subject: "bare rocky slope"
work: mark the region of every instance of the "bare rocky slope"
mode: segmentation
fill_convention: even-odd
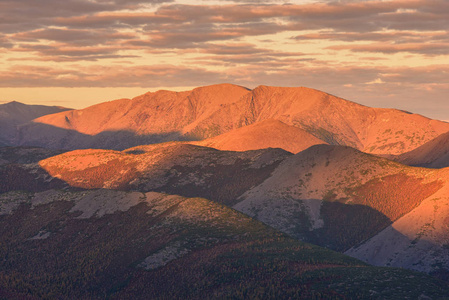
[[[415,149],[397,156],[391,157],[396,161],[409,165],[426,167],[431,168],[443,168],[449,166],[449,133],[444,133],[434,139]]]
[[[409,213],[400,218],[381,232],[365,242],[361,245],[352,248],[345,252],[347,254],[365,261],[371,264],[381,266],[398,266],[430,273],[437,275],[446,280],[449,280],[449,185],[446,185],[430,197],[426,198],[423,202]],[[442,177],[448,178],[448,170],[444,170]]]
[[[408,218],[413,211],[423,211],[418,217],[426,221],[420,225],[408,227],[411,231],[397,233],[407,236],[408,246],[403,249],[410,256],[416,255],[414,246],[421,238],[426,223],[436,224],[428,227],[424,233],[432,235],[438,233],[432,244],[433,257],[442,264],[435,264],[428,258],[420,266],[400,261],[395,265],[434,273],[439,270],[449,270],[447,242],[448,235],[443,224],[448,215],[444,208],[449,202],[445,192],[449,185],[449,176],[446,170],[438,170],[410,167],[382,158],[367,154],[346,146],[316,145],[295,155],[279,149],[268,149],[242,152],[222,151],[181,143],[166,143],[158,145],[142,146],[123,151],[99,150],[77,150],[46,159],[39,163],[41,169],[59,180],[80,188],[111,188],[115,189],[164,192],[192,197],[200,196],[231,206],[244,213],[301,240],[339,251],[346,251],[353,247],[359,246],[404,218]],[[423,208],[435,199],[439,199],[435,205],[441,208],[438,219],[436,214],[425,214]],[[376,258],[368,255],[360,258],[371,263],[376,263]]]
[[[75,110],[41,117],[21,128],[19,144],[61,149],[101,148],[122,150],[137,145],[177,140],[201,140],[217,136],[232,130],[266,120],[274,119],[303,130],[320,140],[330,144],[347,145],[369,153],[382,154],[399,154],[415,149],[441,134],[449,131],[449,123],[429,119],[422,116],[391,109],[370,108],[312,89],[301,87],[292,88],[260,86],[252,90],[229,84],[223,84],[197,88],[191,91],[181,92],[161,91],[147,94],[131,99],[123,99],[99,104],[80,110]]]
[[[409,167],[360,152],[350,147],[317,145],[284,160],[264,182],[248,191],[239,198],[235,208],[268,223],[276,226],[284,231],[303,239],[318,239],[320,244],[341,251],[359,243],[387,226],[416,207],[424,200],[440,190],[446,183],[447,178],[441,177],[438,171]]]
[[[53,298],[64,299],[82,298],[87,299],[169,299],[256,298],[286,299],[337,298],[380,298],[384,299],[413,298],[441,298],[449,293],[448,285],[424,274],[401,269],[372,267],[342,254],[295,240],[228,207],[200,198],[188,198],[152,192],[145,193],[102,190],[71,192],[49,190],[41,193],[12,192],[0,194],[0,298],[23,299]]]
[[[0,147],[17,144],[18,140],[17,131],[19,126],[39,117],[60,112],[70,110],[66,108],[55,106],[33,105],[28,105],[14,101],[0,105]]]
[[[239,197],[240,202],[236,204],[234,208],[303,240],[341,251],[347,250],[347,254],[377,265],[393,265],[427,272],[446,273],[449,269],[449,233],[447,229],[449,198],[449,175],[447,169],[437,170],[410,167],[384,159],[365,154],[354,149],[338,146],[318,145],[285,159],[267,180]]]

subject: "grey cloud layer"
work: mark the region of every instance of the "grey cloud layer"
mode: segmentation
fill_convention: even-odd
[[[228,40],[250,36],[268,34],[291,30],[316,29],[327,29],[327,33],[319,36],[302,35],[297,38],[303,40],[321,38],[335,40],[354,41],[362,39],[378,42],[386,42],[395,43],[403,39],[411,38],[409,31],[421,31],[423,36],[413,35],[415,42],[433,42],[437,35],[430,36],[426,33],[449,28],[449,2],[441,0],[412,0],[348,2],[333,2],[299,5],[254,4],[240,5],[234,4],[219,6],[163,5],[154,13],[145,13],[134,11],[147,1],[91,1],[71,0],[67,1],[41,0],[38,7],[35,1],[25,0],[23,1],[0,1],[1,17],[0,26],[1,32],[8,33],[2,37],[4,45],[19,44],[26,38],[71,43],[83,40],[83,45],[96,45],[104,41],[98,36],[107,31],[111,34],[107,37],[110,45],[115,42],[122,44],[122,38],[127,39],[127,45],[160,48],[181,48],[196,47],[200,43],[221,40]],[[136,30],[134,36],[125,37],[113,32],[127,28]],[[390,47],[391,51],[408,51],[410,48]],[[396,34],[378,32],[385,29],[396,30]],[[121,12],[125,7],[132,12]],[[152,1],[154,4],[167,1]],[[65,36],[63,30],[69,30]],[[426,53],[426,46],[421,53]]]
[[[376,94],[376,90],[385,89],[386,95],[396,95],[405,91],[416,96],[425,92],[434,93],[439,90],[440,99],[447,90],[448,65],[438,65],[437,57],[449,54],[449,1],[439,0],[345,1],[324,1],[320,3],[297,5],[283,5],[281,1],[223,1],[224,5],[178,5],[175,1],[75,0],[60,1],[54,0],[30,0],[10,1],[0,0],[0,53],[14,53],[21,58],[5,62],[13,66],[0,74],[0,87],[52,86],[131,86],[146,87],[169,86],[196,86],[221,82],[232,82],[252,87],[259,84],[292,86],[301,85],[319,88],[344,95]],[[322,53],[304,54],[301,47],[306,42],[332,41],[333,45],[324,47],[321,52],[346,53],[368,56],[363,60],[364,66],[331,62],[320,57]],[[374,53],[392,54],[399,53],[422,56],[430,60],[435,59],[434,66],[418,68],[394,68],[382,65],[381,57],[374,57]],[[263,48],[263,44],[247,41],[248,37],[258,38],[265,35],[292,31],[290,41],[299,51],[278,51]],[[190,55],[187,65],[181,66],[155,64],[140,66],[132,60],[137,57],[151,58],[159,54]],[[62,62],[60,66],[39,67],[33,61]],[[82,67],[84,61],[99,62],[96,67]],[[106,59],[118,61],[113,67],[101,63]],[[154,13],[140,9],[149,5],[155,7]],[[211,68],[218,65],[222,67],[221,71]],[[122,64],[123,59],[129,62],[129,66]],[[29,58],[22,58],[23,54],[29,54]]]

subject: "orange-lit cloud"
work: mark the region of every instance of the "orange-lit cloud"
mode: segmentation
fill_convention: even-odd
[[[395,43],[376,43],[360,45],[359,44],[331,46],[327,49],[340,50],[349,50],[357,52],[371,52],[388,53],[407,52],[424,54],[429,55],[446,55],[448,51],[449,47],[449,42],[445,43]]]

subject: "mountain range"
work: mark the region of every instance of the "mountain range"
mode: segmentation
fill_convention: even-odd
[[[206,297],[267,298],[437,298],[449,295],[449,169],[449,123],[394,109],[369,108],[314,89],[259,86],[253,90],[229,84],[221,84],[180,92],[161,91],[99,104],[80,110],[38,107],[12,103],[0,107],[27,107],[0,115],[0,124],[11,124],[0,138],[0,222],[3,226],[0,277],[0,296],[22,297],[139,298],[202,298]],[[36,271],[33,276],[27,275],[27,266]],[[54,262],[59,253],[65,254]]]
[[[108,150],[78,150],[51,157],[39,162],[40,167],[51,176],[78,188],[103,188],[146,192],[155,191],[192,197],[202,197],[230,206],[250,216],[299,239],[342,252],[349,250],[357,256],[353,247],[359,247],[369,239],[394,228],[401,222],[432,202],[435,207],[432,211],[423,210],[420,216],[423,220],[408,222],[414,224],[413,231],[409,225],[404,225],[402,230],[395,229],[391,234],[403,234],[407,236],[404,251],[414,253],[424,243],[434,251],[433,259],[418,265],[413,260],[397,264],[397,266],[432,272],[449,265],[449,231],[445,230],[446,208],[449,204],[449,198],[446,190],[449,186],[449,173],[445,170],[436,170],[410,167],[361,152],[348,146],[315,145],[295,155],[279,149],[266,149],[241,152],[221,151],[177,142],[133,148],[120,152]],[[370,257],[365,257],[366,262],[374,263]],[[442,263],[434,264],[436,258]]]
[[[252,90],[229,84],[223,84],[197,88],[191,91],[181,92],[160,91],[146,94],[132,99],[123,99],[99,104],[80,110],[72,110],[40,117],[21,127],[18,133],[16,145],[40,146],[45,148],[64,149],[97,148],[120,150],[144,144],[188,140],[202,140],[266,120],[277,120],[300,129],[317,139],[307,138],[309,142],[324,143],[349,146],[368,153],[398,155],[415,149],[449,130],[449,123],[429,119],[422,116],[392,109],[369,108],[316,90],[301,87],[295,88],[287,88],[260,86]]]

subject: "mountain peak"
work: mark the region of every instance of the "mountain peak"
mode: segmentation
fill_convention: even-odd
[[[230,83],[221,83],[219,84],[215,84],[199,87],[193,89],[193,90],[204,89],[243,89],[247,91],[249,91],[251,90],[243,86]]]
[[[267,119],[247,126],[236,129],[215,137],[198,142],[196,144],[222,150],[239,151],[255,150],[265,148],[281,148],[292,153],[297,153],[315,144],[325,144],[325,142],[315,137],[309,133],[297,127],[285,124],[281,121],[273,119]]]
[[[16,101],[12,101],[8,102],[5,103],[1,104],[0,103],[0,107],[9,107],[22,106],[26,106],[26,104]]]

